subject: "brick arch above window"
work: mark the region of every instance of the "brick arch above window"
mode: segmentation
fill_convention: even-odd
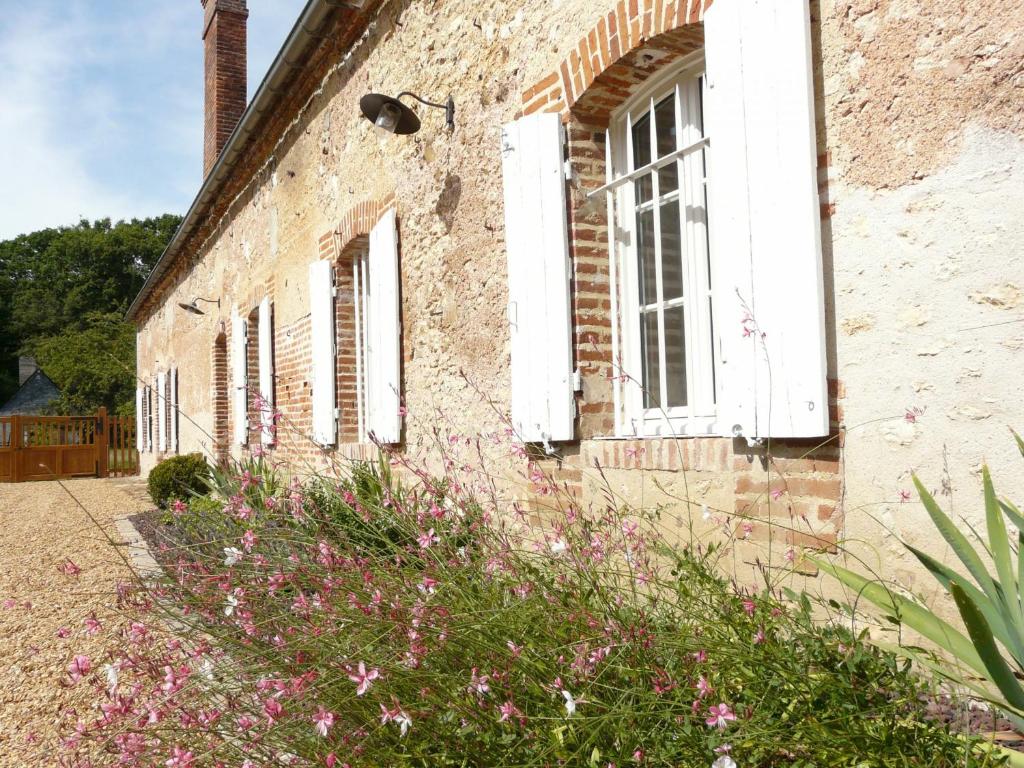
[[[616,0],[554,70],[525,90],[522,95],[522,115],[538,112],[572,113],[592,124],[606,124],[611,112],[627,98],[634,86],[665,65],[703,46],[703,31],[700,23],[714,0]]]
[[[323,235],[319,242],[320,256],[335,261],[357,238],[366,238],[385,212],[390,208],[395,206],[395,198],[392,193],[384,197],[363,201],[352,206],[344,215],[335,229]]]

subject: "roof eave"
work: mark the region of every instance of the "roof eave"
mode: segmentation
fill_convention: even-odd
[[[246,140],[256,127],[258,121],[278,96],[281,84],[292,75],[296,67],[295,62],[303,58],[315,42],[323,38],[318,32],[331,13],[338,8],[362,11],[370,0],[309,0],[253,97],[206,178],[184,218],[126,313],[126,320],[135,322],[142,306],[172,264],[179,249],[196,224],[201,212],[217,195],[221,183],[230,178],[236,160],[241,154]]]

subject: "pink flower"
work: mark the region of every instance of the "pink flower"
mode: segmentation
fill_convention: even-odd
[[[435,534],[435,530],[432,528],[427,532],[420,535],[417,540],[421,549],[428,549],[432,544],[440,543],[440,538]]]
[[[356,692],[357,696],[362,696],[369,690],[374,680],[378,679],[380,675],[379,669],[375,668],[367,671],[365,663],[361,661],[358,665],[358,673],[347,675],[351,681],[357,684],[357,688]]]
[[[67,639],[71,634],[71,630],[66,626],[62,626],[56,631],[56,636],[61,639]]]
[[[782,497],[783,493],[784,493],[783,489],[776,489],[771,491],[770,495],[773,500],[777,500]]]
[[[748,616],[753,616],[756,608],[754,601],[748,598],[742,601],[742,605],[744,610]]]
[[[250,529],[245,532],[241,538],[241,542],[245,551],[246,552],[250,552],[256,543],[256,537],[253,531]]]
[[[522,712],[514,705],[512,701],[506,701],[499,706],[500,715],[499,722],[504,722],[513,717],[522,717]]]
[[[697,688],[699,692],[699,698],[702,699],[713,692],[713,688],[703,675],[698,679]]]
[[[753,644],[757,645],[761,644],[765,642],[766,636],[763,628],[759,628],[754,637]]]
[[[749,522],[744,522],[741,527],[744,539],[749,538],[753,531],[753,524]]]
[[[83,622],[87,635],[96,635],[102,628],[102,626],[98,620],[94,616],[87,617]]]
[[[81,572],[81,568],[68,557],[64,562],[57,566],[57,570],[64,575],[71,577],[77,577]]]
[[[736,720],[736,716],[731,710],[728,704],[722,703],[716,706],[712,705],[709,709],[709,715],[706,719],[706,724],[710,727],[716,727],[720,729],[724,729],[728,726],[728,722]]]
[[[511,640],[508,640],[506,644],[515,659],[521,656],[523,650],[523,646],[519,646]]]
[[[901,504],[911,500],[911,493],[907,490],[903,489],[899,489],[899,500]]]
[[[489,675],[478,676],[476,666],[471,671],[471,680],[468,689],[470,693],[475,693],[479,696],[485,695],[490,692],[489,682]]]
[[[430,577],[425,577],[418,586],[419,591],[428,595],[432,595],[436,592],[436,588],[439,583],[438,581]]]
[[[184,502],[179,499],[175,499],[172,504],[172,511],[174,515],[180,515],[187,511],[188,507]]]
[[[317,733],[326,738],[329,730],[334,724],[335,718],[334,714],[326,710],[321,705],[313,718],[314,726]]]
[[[283,707],[278,699],[271,697],[264,701],[263,708],[265,714],[268,720],[268,724],[272,725],[283,713]]]
[[[76,683],[91,671],[91,661],[89,657],[85,655],[76,655],[68,667],[68,673],[72,681]]]
[[[167,768],[192,768],[194,765],[195,757],[191,751],[187,751],[179,746],[175,746],[173,750],[171,758],[164,763]]]

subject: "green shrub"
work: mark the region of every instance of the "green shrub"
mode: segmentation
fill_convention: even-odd
[[[171,457],[159,463],[149,474],[148,485],[151,498],[159,507],[164,508],[173,500],[186,500],[193,496],[201,495],[207,492],[209,487],[210,470],[205,458],[200,454],[196,453]]]

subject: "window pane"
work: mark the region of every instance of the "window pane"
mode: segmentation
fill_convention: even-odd
[[[660,224],[661,230],[663,297],[665,301],[682,297],[684,293],[679,201],[677,199],[661,204]]]
[[[656,282],[656,262],[654,212],[652,208],[637,213],[637,238],[638,272],[640,279],[640,305],[652,304],[657,301]]]
[[[650,120],[650,112],[636,122],[632,129],[633,169],[642,167],[652,162],[651,151]],[[641,204],[650,201],[653,187],[651,175],[647,175],[635,181],[637,203]]]
[[[675,98],[671,95],[655,107],[655,118],[658,158],[663,157],[677,149],[677,138],[675,108]],[[678,189],[678,162],[662,167],[659,171],[659,194],[663,195]]]
[[[657,311],[641,313],[641,351],[643,368],[644,408],[659,408],[661,399],[658,330],[658,315]]]
[[[687,405],[687,391],[685,353],[684,318],[684,306],[679,306],[665,309],[665,335],[667,407],[678,407]]]

